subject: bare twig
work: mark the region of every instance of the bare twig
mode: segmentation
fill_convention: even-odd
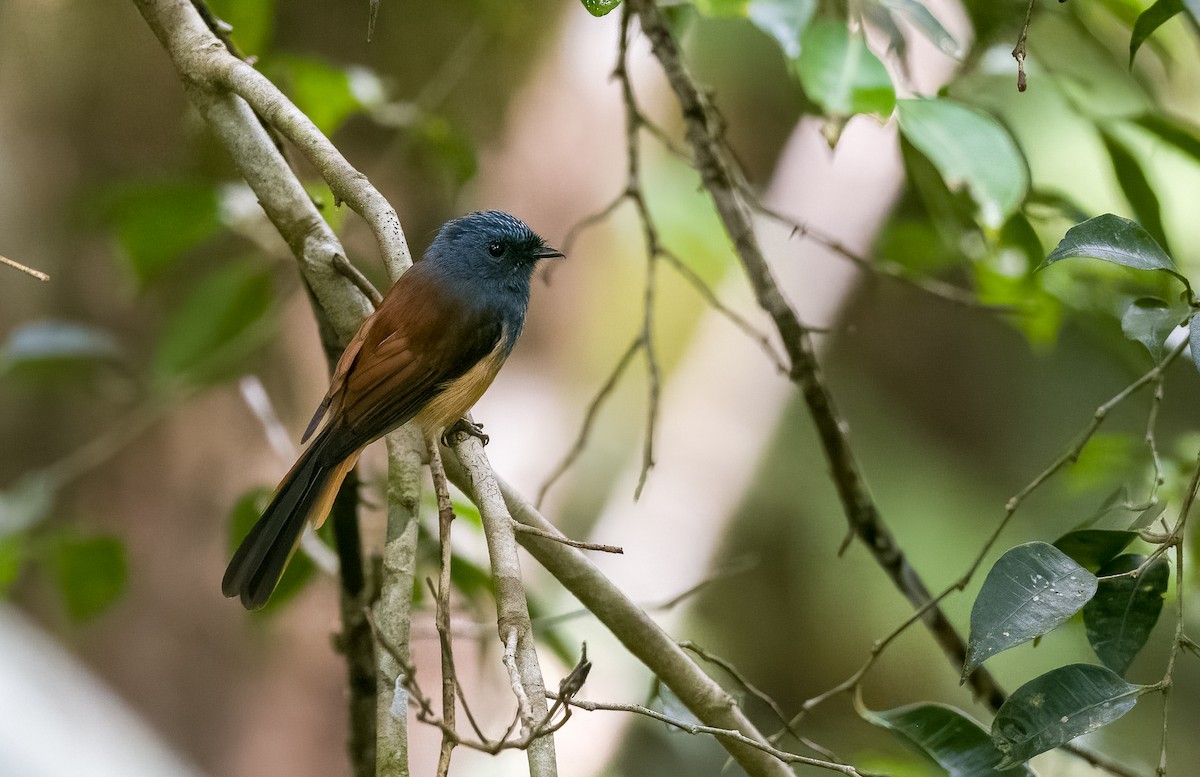
[[[1020,33],[1012,54],[1018,65],[1018,72],[1017,87],[1019,92],[1026,91],[1027,83],[1024,65],[1027,53],[1026,46],[1033,10],[1036,0],[1029,0]]]
[[[796,732],[780,706],[771,696],[756,686],[731,662],[711,652],[691,640],[680,641],[680,646],[719,667],[733,678],[741,687],[768,707],[791,736],[813,751],[832,761],[843,762],[833,752]]]
[[[444,469],[437,442],[428,438],[430,465],[438,507],[439,527],[440,568],[438,586],[430,585],[436,597],[436,623],[441,649],[442,695],[442,719],[448,729],[453,730],[455,726],[455,711],[457,680],[454,664],[450,626],[451,559],[452,555],[451,536],[452,523],[455,516]],[[438,777],[445,777],[448,773],[452,751],[456,743],[444,730],[439,755],[437,770]]]
[[[548,491],[554,484],[574,463],[583,451],[595,420],[604,402],[615,388],[621,376],[643,345],[641,336],[636,337],[620,358],[617,364],[589,404],[582,425],[574,443],[560,462],[540,487],[537,498],[539,508]]]
[[[738,730],[721,728],[682,721],[652,709],[636,704],[622,704],[604,703],[572,699],[567,703],[573,707],[590,712],[599,711],[609,711],[628,712],[648,717],[694,735],[707,734],[723,739],[729,739],[758,750],[785,764],[802,764],[837,772],[854,777],[862,777],[861,773],[849,765],[807,757],[787,752],[748,737]]]
[[[4,264],[29,275],[43,282],[47,282],[51,279],[48,274],[32,268],[1,255],[0,256],[0,263]]]
[[[982,302],[970,291],[934,278],[916,277],[894,262],[880,261],[857,253],[840,241],[818,229],[798,221],[764,204],[738,172],[736,183],[747,202],[754,210],[792,229],[793,236],[810,239],[858,267],[863,271],[890,278],[956,305],[996,313],[1018,313],[1021,308],[1011,305],[995,305]]]
[[[549,532],[512,521],[514,531],[535,535],[581,549],[618,554],[624,554],[624,549],[618,546],[580,541],[569,538],[559,532]]]

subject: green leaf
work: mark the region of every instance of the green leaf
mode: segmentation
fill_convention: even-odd
[[[1169,584],[1170,565],[1165,558],[1159,557],[1137,577],[1126,576],[1104,579],[1107,575],[1116,575],[1137,569],[1148,557],[1136,554],[1126,554],[1111,560],[1098,571],[1099,583],[1095,596],[1082,610],[1088,640],[1096,654],[1104,664],[1118,674],[1123,676],[1138,653],[1146,643],[1163,607],[1163,599]]]
[[[15,533],[0,537],[0,597],[4,596],[18,577],[23,566],[27,553],[27,539],[25,533]]]
[[[1080,735],[1093,731],[1118,719],[1130,710],[1147,687],[1127,683],[1107,668],[1084,664],[1074,664],[1055,669],[1027,683],[1016,690],[998,711],[992,726],[992,740],[1005,756],[1001,768],[1021,763],[1039,754],[1058,747]]]
[[[902,18],[918,30],[943,53],[956,58],[962,56],[962,48],[950,33],[924,5],[916,0],[880,0],[881,5]]]
[[[271,292],[269,275],[246,263],[235,263],[214,272],[200,282],[166,324],[154,356],[154,370],[161,379],[187,379],[198,382],[210,382],[220,378],[253,348],[259,344],[266,328],[254,326],[263,320],[270,308]]]
[[[972,671],[994,654],[1018,645],[1049,632],[1078,612],[1095,592],[1097,583],[1094,576],[1056,548],[1043,542],[1032,542],[1012,548],[998,560],[989,572],[972,608],[968,653],[962,675],[963,682]]]
[[[1167,337],[1183,321],[1187,310],[1185,306],[1174,307],[1164,300],[1152,297],[1141,297],[1128,303],[1121,319],[1122,330],[1127,338],[1144,345],[1156,362],[1161,361],[1166,352],[1165,344]]]
[[[494,593],[493,577],[488,570],[474,563],[458,554],[454,554],[451,559],[451,570],[450,575],[453,586],[470,600],[475,601],[482,594],[490,595]]]
[[[274,26],[274,0],[209,0],[208,5],[217,17],[232,27],[230,35],[242,55],[260,56],[265,53],[270,43]]]
[[[1148,232],[1135,222],[1110,213],[1097,216],[1071,228],[1038,269],[1043,269],[1062,260],[1072,258],[1092,258],[1140,270],[1158,270],[1167,272],[1179,279],[1190,289],[1187,278],[1177,271],[1172,260]]]
[[[1100,133],[1113,165],[1117,180],[1125,196],[1132,208],[1136,219],[1166,252],[1170,251],[1161,218],[1161,209],[1157,194],[1137,160],[1123,144],[1109,132],[1101,129]]]
[[[229,549],[231,554],[248,534],[257,521],[272,496],[271,489],[261,486],[250,489],[237,499],[229,515]],[[267,603],[259,612],[274,612],[293,599],[315,575],[315,566],[304,552],[296,552],[290,559],[275,589]]]
[[[582,4],[589,13],[596,17],[601,17],[606,15],[617,8],[620,4],[621,0],[582,0]]]
[[[793,60],[798,58],[802,50],[802,38],[816,8],[816,0],[751,0],[746,10],[746,15],[753,24],[776,41],[787,58]]]
[[[290,56],[271,59],[271,73],[283,86],[284,90],[293,101],[325,135],[330,135],[350,116],[362,110],[364,106],[352,86],[350,75],[347,70],[313,58]]]
[[[455,187],[460,187],[476,174],[478,167],[476,152],[470,138],[443,117],[430,115],[424,118],[417,127],[417,136],[429,149],[436,160],[449,175]]]
[[[805,94],[833,118],[846,118],[854,114],[873,113],[883,116],[890,115],[896,103],[894,88],[884,65],[871,53],[862,37],[851,33],[844,21],[825,19],[810,25],[803,31],[801,52],[796,67]]]
[[[950,777],[985,777],[1031,775],[1029,768],[1017,767],[1002,771],[996,769],[1003,756],[993,743],[987,731],[977,722],[956,708],[939,704],[916,704],[881,712],[867,712],[866,719],[871,723],[899,735],[905,742],[923,753],[944,769]]]
[[[55,575],[69,615],[74,621],[81,622],[94,618],[110,606],[126,588],[127,570],[124,546],[118,538],[110,536],[80,538],[67,535],[60,537],[53,547],[51,559]]]
[[[1199,370],[1200,368],[1200,316],[1193,315],[1189,323],[1189,347],[1192,360]]]
[[[87,325],[65,321],[51,320],[24,324],[11,333],[0,351],[0,375],[13,375],[19,377],[71,377],[102,364],[110,364],[119,360],[122,354],[116,339],[108,332]]]
[[[1164,23],[1183,10],[1182,0],[1158,0],[1155,4],[1148,8],[1139,15],[1133,27],[1129,49],[1129,67],[1132,68],[1135,56],[1144,41],[1148,38]]]
[[[693,4],[699,12],[707,16],[719,18],[724,17],[746,17],[750,0],[693,0]]]
[[[219,212],[219,198],[216,188],[210,183],[201,181],[176,180],[125,184],[112,188],[103,195],[104,207],[126,257],[138,280],[144,284],[158,277],[186,251],[213,236],[222,228]]]
[[[907,99],[898,101],[900,131],[904,137],[935,166],[945,183],[952,190],[966,190],[976,206],[980,222],[988,228],[999,229],[1017,209],[1028,192],[1029,176],[1025,161],[1008,131],[986,113],[943,99]]]
[[[1166,142],[1196,160],[1200,163],[1200,140],[1191,129],[1166,118],[1151,114],[1146,114],[1134,120],[1134,124],[1152,133],[1159,139]]]
[[[1137,531],[1097,529],[1081,529],[1066,533],[1054,542],[1054,546],[1081,566],[1091,569],[1098,569],[1122,552],[1138,535]]]

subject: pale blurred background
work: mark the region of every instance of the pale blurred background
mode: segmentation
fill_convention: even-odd
[[[95,618],[73,619],[56,584],[52,554],[33,542],[0,610],[0,738],[0,766],[41,764],[31,777],[71,774],[347,775],[345,665],[331,643],[339,618],[333,579],[319,578],[277,610],[253,617],[219,594],[232,505],[251,488],[272,487],[287,467],[245,401],[238,377],[257,377],[294,442],[325,388],[325,366],[307,299],[290,259],[240,192],[229,160],[187,105],[172,66],[132,5],[118,0],[0,0],[0,253],[50,273],[46,285],[0,267],[0,340],[34,320],[74,321],[111,334],[114,363],[66,381],[0,375],[0,485],[7,509],[31,515],[27,475],[68,461],[71,476],[37,518],[38,532],[120,537],[128,567],[121,596]],[[759,349],[663,265],[653,329],[664,378],[655,467],[640,502],[633,501],[647,414],[645,360],[635,360],[601,413],[582,457],[548,495],[543,511],[569,535],[624,546],[625,554],[596,560],[636,600],[652,607],[715,575],[703,591],[657,616],[678,639],[692,639],[734,662],[788,711],[851,674],[910,609],[859,544],[835,556],[847,527],[798,394]],[[366,43],[366,4],[280,3],[254,47],[273,77],[309,62],[359,67],[350,82],[372,110],[349,117],[334,142],[395,204],[415,253],[423,250],[443,220],[480,207],[510,210],[558,246],[576,221],[608,203],[625,183],[623,113],[614,81],[618,14],[594,20],[576,2],[383,2],[374,41]],[[1151,365],[1146,356],[1097,319],[1069,316],[1056,340],[1036,348],[1001,316],[955,306],[886,279],[870,277],[767,221],[759,234],[806,324],[830,329],[819,345],[875,499],[910,559],[934,590],[958,576],[1003,513],[1004,504],[1072,439],[1098,405]],[[534,295],[527,328],[509,364],[475,412],[492,437],[488,452],[497,471],[532,497],[573,442],[588,403],[640,328],[645,263],[640,229],[628,205],[581,237]],[[906,187],[894,127],[856,117],[831,152],[772,43],[745,21],[697,19],[688,31],[688,56],[726,114],[731,146],[771,205],[867,252]],[[1004,117],[1030,159],[1033,180],[1068,192],[1091,213],[1126,209],[1111,176],[1056,94],[1051,67],[1030,66],[1031,92],[1018,96],[1008,55],[1024,3],[998,3],[1014,21],[971,55],[984,64],[958,92]],[[236,259],[269,275],[269,332],[224,380],[151,408],[155,340],[200,278]],[[562,775],[720,775],[725,758],[717,744],[613,713],[579,713],[558,736]],[[695,174],[645,137],[645,187],[665,240],[729,305],[766,330]],[[222,183],[222,226],[147,283],[131,268],[110,203],[116,192],[150,183]],[[1027,505],[992,555],[1032,538],[1050,541],[1080,521],[1123,481],[1141,485],[1142,449],[1110,443],[1113,458],[1051,484]],[[925,632],[914,628],[887,654],[868,682],[864,701],[875,710],[935,698],[986,718]],[[582,696],[601,701],[647,703],[652,679],[589,617],[547,626],[562,655],[544,651],[548,685],[555,686],[582,639],[595,668]],[[492,733],[510,718],[487,595],[458,598],[459,668]],[[912,775],[939,773],[857,718],[843,697],[810,715],[803,732],[855,763]],[[1082,27],[1111,45],[1093,56],[1111,69],[1087,99],[1113,112],[1137,89],[1119,68],[1128,29],[1049,6],[1034,26],[1034,41]],[[1091,659],[1080,623],[988,662],[1007,690],[1067,660]],[[1196,171],[1151,154],[1177,259],[1194,268]],[[1172,370],[1159,422],[1161,448],[1186,460],[1194,455],[1199,380],[1184,363]],[[1140,770],[1157,759],[1161,700],[1152,696],[1091,743]],[[1174,697],[1172,762],[1196,763],[1200,681],[1186,658]],[[636,87],[648,114],[678,137],[679,113],[640,37],[632,49]],[[958,66],[921,39],[912,40],[910,90],[933,94]],[[436,689],[437,647],[427,596],[414,621],[414,656],[427,690]],[[1195,116],[1196,58],[1145,72]],[[573,611],[577,605],[528,557],[522,558],[539,616]],[[342,233],[353,259],[379,284],[384,277],[365,227],[350,213]],[[1168,610],[1129,679],[1157,682],[1169,642]],[[521,774],[521,754],[493,759],[458,751],[454,774]],[[413,773],[431,773],[438,743],[434,731],[413,723]],[[1122,406],[1107,431],[1141,435],[1148,396]],[[487,558],[477,528],[459,521],[455,550],[479,564]],[[945,3],[933,9],[964,44],[975,37],[963,8]],[[946,608],[964,631],[978,581]],[[1041,762],[1042,774],[1089,774],[1074,762],[1051,755]],[[378,454],[364,457],[363,481],[378,484],[384,467]],[[1168,44],[1193,55],[1182,26],[1164,29]],[[1060,68],[1078,53],[1043,45],[1045,59]],[[778,728],[766,708],[746,702],[765,731]],[[44,716],[19,697],[49,700]],[[71,769],[71,753],[92,756]]]

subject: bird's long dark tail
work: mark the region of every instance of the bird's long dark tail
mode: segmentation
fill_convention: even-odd
[[[222,591],[226,597],[238,596],[244,607],[253,610],[264,606],[277,584],[306,526],[311,522],[319,526],[327,514],[342,482],[359,457],[357,451],[343,457],[331,438],[328,428],[318,436],[282,480],[267,508],[237,549],[228,566],[222,581]]]

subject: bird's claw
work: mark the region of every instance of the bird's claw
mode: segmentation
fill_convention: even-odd
[[[452,445],[456,436],[461,433],[475,437],[480,440],[481,444],[485,446],[489,443],[490,437],[483,432],[483,424],[478,424],[471,421],[464,417],[460,419],[448,428],[446,429],[441,438],[442,445],[449,447]]]

